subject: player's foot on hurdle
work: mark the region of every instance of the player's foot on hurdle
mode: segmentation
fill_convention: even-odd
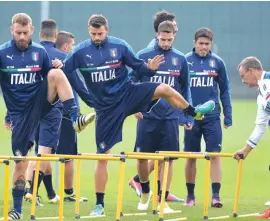
[[[208,101],[201,105],[196,106],[195,109],[196,116],[193,118],[196,120],[202,120],[204,117],[204,115],[214,110],[215,106],[215,102],[211,100],[209,101]]]
[[[59,194],[58,196],[56,193],[55,197],[51,198],[47,198],[49,199],[48,203],[49,201],[49,204],[58,204],[60,200]]]
[[[140,182],[135,181],[133,176],[129,181],[128,183],[131,188],[135,190],[136,194],[136,195],[140,197],[142,192],[142,188]]]
[[[222,208],[223,206],[223,204],[221,202],[219,197],[213,197],[212,200],[211,207],[218,208]]]
[[[8,212],[8,220],[18,220],[23,219],[23,215],[19,213],[13,208]],[[4,217],[1,217],[0,220],[4,220]]]
[[[67,202],[76,202],[76,194],[65,194],[64,201]],[[79,201],[82,202],[88,202],[88,198],[84,197],[80,197]]]
[[[94,216],[92,217],[96,216],[100,216],[105,215],[105,212],[103,206],[100,204],[96,205],[95,206],[90,214],[90,216]]]
[[[142,193],[140,199],[140,201],[139,201],[137,209],[143,211],[147,210],[149,205],[150,200],[152,196],[152,192],[151,189],[149,193]]]
[[[188,196],[185,203],[184,202],[184,206],[186,206],[190,207],[195,206],[195,197],[192,197]]]
[[[268,208],[269,209],[265,209],[263,212],[263,213],[255,215],[256,218],[259,218],[270,219],[270,209]]]
[[[79,133],[80,132],[89,124],[94,121],[94,120],[96,116],[96,114],[95,113],[91,113],[86,115],[79,114],[81,115],[78,115],[76,122],[73,123],[74,130]]]
[[[176,197],[176,196],[169,192],[168,196],[167,197],[166,202],[178,202],[183,203],[186,201],[184,199]],[[159,202],[159,196],[158,194],[157,199]]]
[[[38,195],[36,198],[36,206],[43,207],[44,205],[42,202],[41,196]],[[27,193],[24,197],[25,201],[31,203],[32,203],[32,197],[33,197],[31,193]]]
[[[164,213],[171,213],[175,211],[171,208],[170,207],[166,201],[164,204]],[[157,211],[160,211],[160,204],[159,202],[157,209]]]

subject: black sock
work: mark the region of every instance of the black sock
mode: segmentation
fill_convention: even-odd
[[[96,192],[96,205],[101,204],[104,209],[104,193],[102,193]]]
[[[157,194],[159,194],[161,190],[161,183],[159,179],[157,182]]]
[[[44,175],[43,180],[43,182],[45,186],[47,193],[47,195],[49,199],[53,199],[56,195],[55,191],[54,190],[52,184],[52,175],[50,174],[48,175]]]
[[[194,107],[189,104],[189,106],[185,109],[183,110],[185,114],[187,114],[193,117],[196,116],[195,109]]]
[[[67,113],[69,117],[72,121],[72,122],[76,122],[78,115],[78,108],[77,106],[74,98],[72,98],[67,100],[63,102],[61,103],[63,103],[64,113]]]
[[[133,180],[136,182],[140,182],[139,175],[137,174],[138,175],[134,176]]]
[[[165,194],[165,202],[169,194],[169,191],[166,191]],[[159,194],[159,202],[161,202],[162,191],[160,191]]]
[[[217,198],[219,198],[219,194],[221,186],[221,183],[212,183],[212,197]]]
[[[69,195],[72,195],[74,192],[73,188],[69,189],[64,189],[65,193]]]
[[[186,185],[188,193],[188,197],[190,198],[194,198],[195,196],[194,195],[195,183],[186,183]]]
[[[45,174],[41,171],[39,171],[38,180],[37,193],[38,195],[38,190],[40,186],[41,181],[42,182],[44,175]],[[29,193],[30,192],[32,195],[33,193],[34,184],[35,174],[35,169],[33,172],[33,176],[32,183],[30,189]]]
[[[145,193],[149,193],[150,191],[150,184],[149,180],[144,182],[140,181],[142,189],[142,192]]]

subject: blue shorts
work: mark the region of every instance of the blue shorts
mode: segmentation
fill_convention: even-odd
[[[63,117],[61,127],[60,137],[58,145],[56,149],[56,153],[58,154],[77,155],[77,135],[73,127],[72,122],[71,120],[65,117]]]
[[[48,113],[53,106],[48,102],[47,98],[48,90],[48,85],[47,78],[44,78],[44,80],[41,84],[40,88],[32,102],[21,115],[11,116],[12,128],[12,151],[15,156],[26,156],[28,152],[31,148],[33,146],[34,136],[32,136],[36,133],[39,123],[40,119]]]
[[[62,113],[60,109],[56,107],[53,107],[40,121],[40,122],[35,138],[36,147],[35,148],[35,152],[38,153],[38,145],[51,148],[53,150],[55,150],[58,144],[59,140],[60,132],[62,117]]]
[[[157,151],[179,151],[179,131],[178,120],[163,120],[147,119],[138,120],[137,127],[137,133],[135,145],[134,152],[149,152],[153,153]]]
[[[192,130],[185,130],[184,145],[184,151],[189,152],[201,152],[201,141],[202,135],[203,135],[206,145],[206,152],[221,152],[222,146],[222,132],[220,119],[219,117],[217,118],[209,120],[208,118],[206,122],[205,120],[207,119],[201,121],[195,121]]]
[[[103,153],[107,151],[113,147],[117,143],[122,141],[122,131],[123,123],[126,117],[135,113],[148,111],[151,107],[157,101],[152,101],[152,98],[156,89],[160,84],[156,83],[147,82],[143,83],[129,83],[128,87],[125,92],[122,99],[114,106],[103,111],[97,111],[96,124],[96,135],[97,153]]]

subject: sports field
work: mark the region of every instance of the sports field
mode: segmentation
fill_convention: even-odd
[[[261,212],[264,208],[264,202],[270,200],[270,192],[269,188],[270,180],[270,175],[268,170],[270,150],[270,139],[268,130],[256,150],[244,161],[243,174],[239,206],[239,214]],[[231,153],[242,147],[253,129],[256,113],[256,104],[255,100],[248,101],[244,100],[233,100],[233,127],[223,131],[223,152]],[[237,162],[231,159],[225,159],[222,161],[223,169],[223,180],[222,184],[221,195],[224,206],[222,209],[209,209],[209,216],[214,216],[231,215],[233,210],[233,204],[235,189]],[[186,216],[190,220],[195,221],[202,220],[203,216],[204,173],[204,161],[200,161],[197,168],[196,197],[196,206],[192,208],[185,208],[182,204],[176,203],[170,204],[173,209],[182,210],[182,214],[176,214],[164,217],[173,218]],[[93,161],[84,161],[82,164],[81,177],[81,195],[89,198],[89,202],[80,204],[81,215],[88,215],[95,203],[95,199],[94,182],[93,183],[95,162]],[[119,178],[119,162],[111,162],[109,165],[109,180],[105,197],[105,210],[107,217],[98,220],[110,221],[115,220],[117,189]],[[123,211],[128,213],[137,212],[137,204],[139,199],[128,185],[129,178],[136,173],[136,164],[134,160],[127,160],[125,178]],[[136,122],[135,118],[131,116],[126,121],[124,125],[123,142],[117,145],[113,149],[114,154],[123,151],[132,151],[135,139]],[[184,160],[177,160],[175,163],[175,171],[171,191],[179,197],[186,198],[186,191],[184,173]],[[79,152],[95,152],[94,123],[79,135]],[[51,205],[47,203],[47,198],[42,184],[40,194],[42,195],[45,206],[37,208],[37,217],[46,216],[57,216],[58,205]],[[0,155],[11,155],[10,140],[10,133],[2,125],[0,135],[1,142]],[[64,212],[65,220],[76,220],[74,217],[74,211],[75,205],[72,203],[64,203]],[[0,206],[1,216],[3,213],[3,194],[4,173],[2,165],[0,165],[1,182],[0,183]],[[158,216],[150,215],[141,217],[125,217],[121,220],[158,220]],[[25,202],[24,205],[24,220],[29,220],[30,212],[30,204]],[[0,103],[2,107],[0,113],[0,119],[4,120],[5,110],[2,97]],[[82,112],[91,111],[82,104]],[[183,132],[181,129],[181,150],[183,146]],[[257,220],[254,218],[238,218],[241,220]],[[151,205],[148,212],[151,213]],[[230,220],[235,220],[235,218],[231,218]]]

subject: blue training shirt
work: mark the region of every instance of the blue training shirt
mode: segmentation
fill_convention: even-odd
[[[131,47],[124,40],[110,36],[107,36],[102,45],[98,46],[92,43],[91,38],[85,41],[76,46],[70,54],[66,57],[64,70],[72,86],[86,104],[98,110],[104,110],[118,104],[116,103],[121,100],[125,93],[128,85],[132,81],[129,81],[127,66],[138,72],[146,75],[153,76],[155,72],[148,69],[146,63],[142,60],[136,57]]]
[[[194,106],[198,105],[210,100],[214,100],[216,105],[215,109],[211,112],[205,115],[205,121],[207,118],[220,116],[221,109],[219,101],[219,96],[223,107],[224,117],[224,124],[228,126],[232,126],[232,109],[230,91],[229,80],[226,69],[225,64],[222,59],[210,51],[208,55],[204,57],[200,57],[199,55],[195,53],[195,48],[193,51],[185,55],[188,62],[190,74],[190,85],[192,100]],[[220,91],[220,96],[218,95]]]
[[[46,76],[50,69],[52,68],[50,60],[43,46],[40,45],[31,41],[30,42],[28,47],[24,50],[19,50],[13,40],[7,42],[0,46],[0,82],[3,94],[4,99],[8,112],[11,116],[16,115],[22,114],[26,111],[31,107],[31,103],[34,101],[43,80],[43,77]]]
[[[155,44],[151,45],[144,49],[138,52],[138,57],[146,61],[158,55],[164,54],[164,64],[160,65],[155,76],[150,77],[139,75],[135,72],[133,72],[132,80],[144,82],[147,81],[159,83],[163,83],[167,84],[173,88],[177,91],[191,104],[191,95],[189,87],[190,87],[189,83],[190,81],[189,72],[187,62],[184,54],[172,47],[168,50],[164,50],[160,48],[157,41],[155,41]],[[179,114],[180,110],[173,107],[162,97],[153,107],[150,112],[143,113],[144,118],[162,120],[166,120],[179,119]],[[193,122],[192,118],[187,116],[185,119],[185,123],[189,122]]]

